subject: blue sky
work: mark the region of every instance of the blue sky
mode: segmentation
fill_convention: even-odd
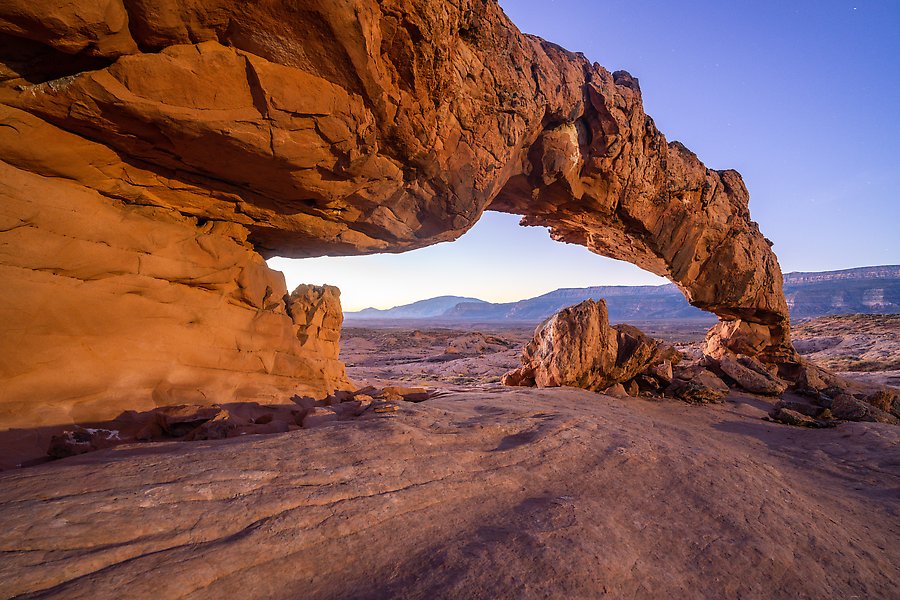
[[[681,140],[713,169],[735,168],[742,173],[751,193],[751,214],[773,242],[784,271],[836,269],[900,261],[900,0],[860,1],[783,1],[500,0],[504,9],[519,29],[546,38],[614,70],[625,69],[640,79],[646,109],[669,140]],[[495,301],[520,299],[562,287],[663,282],[635,267],[600,257],[581,248],[551,242],[543,229],[517,227],[517,217],[488,213],[475,228],[457,241],[399,255],[270,261],[271,266],[284,270],[290,288],[300,283],[328,283],[340,286],[347,311],[372,306],[383,308],[443,294],[467,295]]]

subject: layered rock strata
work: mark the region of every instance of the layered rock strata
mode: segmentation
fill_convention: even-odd
[[[399,252],[456,238],[473,225],[486,208],[522,214],[525,224],[549,226],[553,238],[636,264],[676,282],[691,302],[724,320],[710,337],[711,353],[738,352],[770,361],[793,361],[780,269],[770,245],[750,219],[747,190],[736,171],[711,171],[680,143],[667,141],[643,111],[638,81],[514,28],[494,0],[426,1],[274,2],[99,0],[71,3],[14,0],[0,5],[0,154],[4,169],[3,267],[5,276],[3,335],[3,426],[103,415],[105,402],[132,404],[264,400],[293,385],[324,395],[342,379],[322,370],[327,357],[296,338],[297,317],[289,311],[280,277],[265,268],[262,257]]]
[[[0,374],[0,423],[7,428],[26,428],[114,418],[125,409],[148,410],[158,406],[188,402],[202,404],[247,400],[277,402],[299,393],[321,397],[350,385],[337,354],[342,316],[337,288],[303,286],[288,297],[283,276],[270,270],[246,240],[246,232],[241,226],[219,221],[206,222],[157,207],[127,204],[63,179],[44,177],[0,162],[0,272],[6,285],[0,287],[0,321],[3,329]]]

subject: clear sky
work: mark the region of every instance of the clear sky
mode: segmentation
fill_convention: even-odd
[[[751,193],[751,214],[772,241],[784,271],[815,271],[900,262],[900,0],[728,0],[652,0],[500,0],[504,9],[521,31],[537,34],[615,70],[624,68],[640,79],[645,107],[669,140],[681,140],[713,169],[735,168],[742,173]],[[302,283],[328,283],[341,286],[344,309],[385,308],[433,296],[452,294],[501,301],[530,297],[559,287],[659,283],[663,281],[632,266],[596,256],[585,249],[551,242],[543,229],[518,227],[515,216],[487,213],[479,224],[459,240],[400,255],[269,261],[272,266],[285,271],[289,287]]]

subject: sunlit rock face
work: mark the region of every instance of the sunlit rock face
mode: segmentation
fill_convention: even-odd
[[[76,3],[16,0],[0,4],[0,156],[4,163],[0,266],[5,276],[1,346],[4,425],[101,417],[140,403],[210,402],[282,395],[290,391],[322,395],[347,381],[336,361],[336,341],[310,342],[324,331],[291,311],[281,277],[267,269],[261,258],[399,252],[455,238],[472,226],[486,208],[524,215],[524,223],[550,226],[553,237],[635,264],[675,281],[694,304],[726,320],[710,337],[710,350],[725,354],[740,339],[740,351],[775,361],[793,360],[780,269],[767,241],[749,217],[747,191],[736,171],[712,172],[679,143],[668,143],[643,111],[638,82],[625,72],[614,73],[538,38],[519,33],[493,0],[287,3],[271,0],[248,4],[224,0],[88,0]]]
[[[288,297],[283,276],[271,270],[247,242],[244,227],[223,221],[204,222],[166,209],[123,203],[70,180],[45,177],[0,162],[0,270],[5,284],[0,287],[0,321],[2,328],[0,372],[0,424],[10,427],[29,427],[114,418],[126,409],[143,410],[166,404],[196,403],[203,404],[236,400],[283,401],[295,394],[319,396],[350,386],[337,352],[342,316],[337,288],[302,286]]]
[[[669,375],[660,376],[668,382],[672,381],[672,364],[681,360],[681,354],[673,348],[653,339],[634,327],[626,324],[610,325],[605,301],[590,300],[565,308],[548,319],[536,329],[534,337],[523,350],[521,367],[504,375],[502,384],[514,386],[557,387],[568,386],[598,391],[604,390],[615,384],[631,383],[638,375],[654,373],[656,368],[665,365]]]

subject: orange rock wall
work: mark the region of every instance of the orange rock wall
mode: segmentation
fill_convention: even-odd
[[[709,336],[712,353],[744,352],[774,361],[794,361],[780,271],[775,255],[749,215],[747,190],[736,172],[709,170],[681,144],[667,141],[643,111],[639,83],[625,72],[613,73],[555,45],[516,30],[494,0],[371,0],[237,3],[232,0],[83,0],[13,0],[0,4],[0,158],[7,166],[3,268],[7,270],[3,321],[4,386],[11,386],[8,415],[24,415],[21,403],[51,403],[75,419],[79,406],[102,405],[124,389],[139,390],[117,407],[178,400],[165,386],[209,398],[238,389],[241,397],[267,396],[294,386],[321,394],[344,380],[334,354],[332,319],[296,323],[298,313],[287,308],[280,278],[266,269],[261,258],[399,252],[457,238],[488,208],[523,215],[526,224],[547,225],[554,238],[637,264],[676,282],[694,304],[718,314],[724,323]],[[62,338],[55,331],[55,306],[72,317]]]
[[[69,179],[42,176],[0,161],[0,314],[0,428],[29,427],[113,418],[126,409],[143,410],[167,404],[245,401],[283,402],[295,394],[320,397],[350,385],[337,355],[342,316],[337,288],[302,286],[288,298],[283,275],[270,269],[246,241],[246,231],[239,225],[218,221],[204,222],[160,207],[125,204]],[[0,136],[16,135],[14,129],[0,127]]]

